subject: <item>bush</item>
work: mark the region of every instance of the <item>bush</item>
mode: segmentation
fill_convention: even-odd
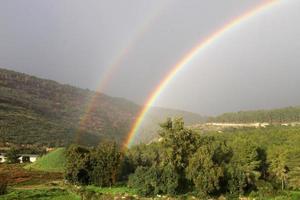
[[[149,168],[150,167],[138,167],[135,172],[135,173],[130,176],[129,179],[128,185],[136,189],[138,194],[145,196],[151,196],[161,194],[169,194],[173,195],[176,194],[177,188],[178,188],[179,176],[178,174],[174,172],[174,168],[172,166],[168,165],[167,166],[161,167],[157,167],[153,166]]]
[[[6,155],[7,159],[7,161],[5,162],[13,164],[18,163],[20,163],[19,157],[21,157],[17,154],[19,154],[19,151],[15,148],[11,148],[7,153]]]
[[[90,149],[75,145],[71,146],[67,149],[66,156],[67,159],[66,164],[65,178],[72,183],[84,185],[92,184],[103,187],[111,186],[115,185],[119,176],[120,166],[122,153],[121,153],[120,149],[115,142],[110,142],[109,141],[100,143],[96,148],[90,148]]]

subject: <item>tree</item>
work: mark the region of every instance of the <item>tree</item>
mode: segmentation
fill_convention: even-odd
[[[76,145],[72,145],[67,149],[66,154],[66,161],[65,178],[72,183],[79,184],[89,184],[90,182],[89,171],[91,170],[90,157],[90,150],[81,146]]]
[[[106,186],[111,186],[115,184],[117,180],[120,170],[121,159],[122,155],[120,150],[116,143],[117,142],[113,142],[107,141],[99,144],[96,149],[92,151],[91,156],[91,166],[92,170],[90,172],[91,182],[96,185],[101,187]]]
[[[160,166],[143,167],[141,166],[137,168],[134,174],[130,175],[128,183],[130,187],[131,187],[135,188],[140,195],[147,196],[151,196],[159,194],[169,194],[173,195],[177,193],[178,184],[179,176],[175,171],[174,173],[174,167],[171,165],[167,165],[158,167]]]
[[[12,148],[7,152],[6,156],[6,160],[7,158],[6,162],[11,164],[18,163],[20,162],[19,158],[20,158],[18,150],[16,148]]]
[[[199,143],[199,135],[190,129],[184,128],[184,123],[182,118],[179,118],[172,120],[169,118],[166,122],[161,124],[160,136],[162,137],[162,146],[165,150],[165,154],[162,159],[163,165],[170,164],[174,167],[174,170],[179,176],[177,192],[178,191],[182,192],[188,188],[190,184],[186,178],[185,170],[188,165],[189,159],[192,154],[197,150]]]
[[[282,191],[285,187],[287,183],[288,175],[289,170],[287,166],[287,158],[288,154],[287,150],[284,147],[280,146],[276,146],[278,147],[273,147],[271,151],[270,152],[270,156],[269,160],[270,164],[270,171],[274,177],[275,176],[281,183],[281,189]]]
[[[224,166],[229,160],[231,156],[231,152],[229,148],[223,143],[210,140],[210,142],[202,145],[198,149],[194,155],[190,158],[188,167],[186,168],[187,173],[187,177],[194,183],[196,191],[200,196],[205,197],[211,194],[216,194],[221,188],[221,182],[224,176]]]
[[[232,157],[226,168],[226,179],[228,180],[229,190],[233,193],[237,192],[241,194],[245,192],[250,191],[256,188],[256,181],[260,178],[261,174],[259,170],[261,165],[261,161],[258,152],[258,148],[253,141],[251,141],[244,136],[240,137],[236,137],[233,142],[232,140],[231,146],[233,153]]]

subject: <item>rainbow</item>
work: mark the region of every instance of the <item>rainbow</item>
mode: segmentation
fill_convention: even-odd
[[[130,147],[132,144],[138,132],[138,130],[145,117],[147,113],[160,95],[166,87],[170,82],[179,72],[182,69],[190,64],[192,60],[208,47],[210,45],[217,40],[227,32],[233,28],[244,22],[250,18],[260,13],[275,4],[279,2],[279,0],[267,0],[243,14],[235,18],[221,27],[221,28],[216,31],[203,40],[192,49],[184,56],[182,58],[179,62],[172,67],[170,71],[167,75],[158,85],[151,94],[140,112],[133,125],[126,139],[123,143],[124,147]]]
[[[147,16],[145,21],[141,24],[133,36],[114,58],[113,60],[108,66],[100,79],[100,81],[97,85],[96,92],[87,102],[85,106],[84,112],[80,120],[79,125],[78,131],[84,130],[83,129],[85,123],[89,120],[89,116],[91,112],[95,109],[96,105],[97,99],[101,94],[102,93],[104,93],[106,88],[109,83],[113,78],[117,70],[121,65],[127,57],[128,55],[133,49],[135,45],[147,32],[151,26],[159,17],[170,2],[170,0],[164,0],[155,8],[154,12],[152,12]]]

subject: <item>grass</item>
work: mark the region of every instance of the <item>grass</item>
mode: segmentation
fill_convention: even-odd
[[[300,200],[300,191],[287,191],[285,194],[274,197],[275,198],[267,199],[268,200]]]
[[[126,187],[127,186],[113,187],[100,187],[89,185],[91,186],[86,186],[85,190],[86,189],[88,191],[92,191],[98,193],[106,194],[117,195],[126,194],[131,195],[135,195],[136,193],[136,191],[134,189]]]
[[[62,189],[56,188],[54,189],[41,189],[31,190],[33,189],[27,190],[14,190],[12,191],[8,194],[0,196],[0,200],[13,200],[17,199],[28,200],[74,200],[80,200],[80,197],[77,195],[73,193],[67,192],[69,191]]]
[[[31,169],[40,171],[55,172],[64,172],[65,158],[64,152],[65,154],[65,148],[57,148],[57,149],[37,159],[37,161],[35,162],[25,166],[25,169]]]
[[[300,191],[281,191],[283,192],[279,192],[277,195],[271,196],[263,194],[257,195],[252,196],[251,199],[262,200],[300,200]]]

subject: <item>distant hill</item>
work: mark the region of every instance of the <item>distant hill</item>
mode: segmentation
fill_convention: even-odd
[[[42,79],[32,76],[4,69],[0,69],[0,143],[6,142],[24,144],[41,144],[49,146],[64,146],[75,140],[84,144],[93,145],[97,143],[102,138],[112,138],[121,141],[126,137],[135,118],[141,107],[138,105],[125,99],[111,97],[104,94],[98,93],[95,101],[95,105],[82,126],[79,127],[80,122],[86,110],[87,104],[96,93],[90,90],[77,88],[69,85],[60,84],[54,81]],[[150,132],[153,136],[153,131],[159,122],[168,116],[172,117],[176,115],[184,116],[188,123],[202,120],[202,117],[196,114],[168,109],[155,108],[149,116],[148,121],[146,120],[143,134]]]
[[[275,109],[266,110],[246,111],[235,112],[229,113],[225,113],[219,116],[209,118],[209,122],[233,123],[248,123],[263,122],[267,122],[272,124],[281,123],[299,122],[300,120],[300,106],[296,106],[294,107],[290,107]]]

